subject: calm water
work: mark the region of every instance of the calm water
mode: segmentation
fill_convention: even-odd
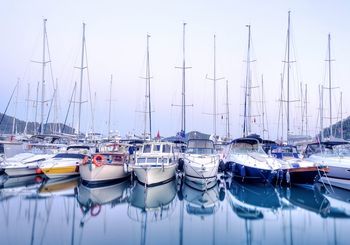
[[[16,178],[7,180],[0,176],[2,184],[0,188],[0,244],[167,244],[327,244],[350,244],[350,192],[339,189],[327,190],[319,186],[313,189],[293,187],[289,189],[264,186],[241,184],[229,178],[205,192],[201,192],[186,184],[181,184],[175,180],[163,185],[147,188],[136,182],[126,181],[103,187],[89,188],[79,183],[79,178],[53,182],[43,182],[41,178],[35,177]]]

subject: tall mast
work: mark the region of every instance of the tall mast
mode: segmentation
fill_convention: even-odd
[[[304,133],[304,108],[303,89],[301,81],[300,84],[300,104],[301,120],[301,135],[305,134]]]
[[[113,78],[111,74],[110,86],[109,93],[110,91],[109,96],[109,109],[108,124],[108,140],[110,137],[110,132],[111,128],[110,130],[111,114],[111,109],[112,93],[112,82]]]
[[[230,123],[229,118],[230,120],[229,108],[229,104],[228,97],[229,99],[228,88],[228,80],[226,80],[226,139],[230,139]]]
[[[189,106],[194,106],[192,105],[186,105],[186,82],[185,84],[186,72],[185,74],[186,69],[190,69],[192,67],[186,67],[185,56],[185,28],[187,24],[188,23],[183,23],[183,41],[182,45],[183,49],[183,58],[182,67],[174,67],[182,70],[182,90],[181,108],[181,134],[183,134],[183,136],[186,132],[186,107]],[[174,106],[179,106],[177,105],[171,105]]]
[[[251,86],[250,61],[250,56],[251,36],[251,26],[249,25],[245,25],[248,29],[248,41],[247,58],[246,63],[247,61],[246,71],[245,90],[244,111],[244,116],[243,133],[243,137],[247,136],[251,131],[251,121],[250,123],[251,117]]]
[[[329,77],[329,96],[329,110],[330,128],[330,137],[334,136],[333,135],[332,122],[332,92],[331,75],[331,63],[332,59],[331,58],[331,48],[330,44],[331,38],[329,33],[328,36],[328,60],[325,61],[328,61]]]
[[[78,110],[78,121],[77,134],[79,138],[81,131],[80,125],[81,127],[81,115],[82,99],[82,95],[83,77],[83,70],[87,67],[84,67],[84,63],[85,45],[85,23],[83,23],[83,27],[82,44],[81,62],[80,71],[80,85],[79,96],[79,100],[78,105],[79,103]]]
[[[15,131],[17,131],[16,128],[16,117],[17,111],[18,99],[19,85],[19,81],[20,81],[18,77],[17,84],[16,96],[15,103],[15,107],[13,119],[12,131],[12,135],[13,135],[18,132]]]
[[[261,99],[262,115],[262,136],[264,140],[265,137],[265,113],[264,106],[265,108],[264,103],[264,85],[263,74],[261,77]]]
[[[216,35],[214,35],[214,46],[213,69],[213,126],[214,136],[218,135],[217,134],[216,131],[216,120],[217,115],[216,96]]]
[[[186,95],[185,76],[186,65],[185,60],[185,29],[186,23],[183,23],[183,57],[182,76],[182,106],[181,125],[181,131],[184,133],[186,133]]]
[[[216,82],[219,80],[225,79],[223,77],[221,78],[217,78],[216,75],[216,36],[214,33],[214,47],[213,66],[213,76],[214,77],[210,78],[207,76],[205,77],[209,80],[212,80],[213,82],[213,114],[212,112],[213,118],[213,133],[215,137],[217,134],[217,129],[216,125],[217,121],[217,114],[216,95]]]
[[[340,123],[341,124],[340,135],[341,139],[344,139],[343,124],[343,120],[342,113],[343,115],[342,109],[343,111],[342,106],[343,108],[342,102],[343,104],[342,99],[342,92],[340,92],[340,118],[341,116]]]
[[[287,40],[287,142],[289,137],[290,131],[290,90],[289,92],[290,86],[290,11],[288,11],[288,21]]]
[[[149,133],[150,139],[152,136],[152,123],[151,112],[152,114],[151,107],[151,100],[150,81],[151,77],[150,76],[150,67],[149,48],[149,38],[151,37],[148,33],[147,36],[147,44],[146,63],[146,72],[145,70],[146,75],[144,79],[146,80],[145,102],[145,112],[144,122],[145,126],[144,131],[144,136],[146,139],[147,135],[147,115],[148,117],[149,129]]]
[[[38,107],[39,101],[39,90],[40,82],[38,82],[37,85],[36,96],[35,111],[34,130],[34,134],[37,134],[38,133],[37,122]]]
[[[26,135],[27,135],[28,127],[28,120],[29,110],[30,100],[29,102],[30,98],[30,85],[28,82],[27,87],[27,96],[26,103],[27,101],[26,106],[26,121],[24,131],[23,133]]]
[[[307,88],[307,84],[305,84],[305,101],[304,99],[305,107],[305,135],[308,136],[308,101]]]
[[[45,58],[46,48],[46,25],[47,19],[44,19],[43,22],[43,45],[42,64],[42,90],[41,107],[40,128],[40,133],[43,134],[44,132],[44,119],[45,101],[45,69],[46,63],[47,63]]]
[[[320,126],[321,133],[320,135],[322,141],[324,137],[323,122],[323,89],[324,89],[323,85],[321,85],[319,86],[319,90],[320,106]]]

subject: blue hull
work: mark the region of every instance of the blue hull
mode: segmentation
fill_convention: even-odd
[[[250,182],[271,183],[275,183],[278,175],[278,172],[274,170],[265,170],[257,168],[249,167],[241,164],[230,162],[228,162],[226,167],[228,171],[232,172],[233,176],[234,177],[239,179],[243,182]]]

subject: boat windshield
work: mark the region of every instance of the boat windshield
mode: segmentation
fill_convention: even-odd
[[[333,147],[333,154],[340,156],[343,156],[350,157],[350,145],[346,144],[342,145],[338,145]]]
[[[241,143],[234,143],[236,144],[232,144],[230,148],[230,152],[233,153],[239,154],[246,153],[256,152],[267,155],[266,154],[259,144],[255,144]]]
[[[58,154],[57,154],[53,157],[56,158],[70,158],[83,159],[86,155],[81,154],[77,153],[60,153]]]
[[[214,152],[215,151],[211,148],[187,148],[186,153],[193,154],[213,154]]]

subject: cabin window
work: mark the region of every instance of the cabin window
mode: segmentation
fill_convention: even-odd
[[[147,161],[147,163],[150,163],[157,164],[157,158],[148,158]]]
[[[144,147],[143,152],[146,153],[150,153],[151,151],[151,145],[144,145]]]
[[[162,152],[165,153],[170,153],[171,151],[171,146],[169,145],[163,145],[163,149]]]
[[[145,163],[146,162],[146,158],[138,158],[137,161],[139,163]]]
[[[160,147],[162,146],[159,145],[154,145],[153,147],[153,151],[160,151]]]

